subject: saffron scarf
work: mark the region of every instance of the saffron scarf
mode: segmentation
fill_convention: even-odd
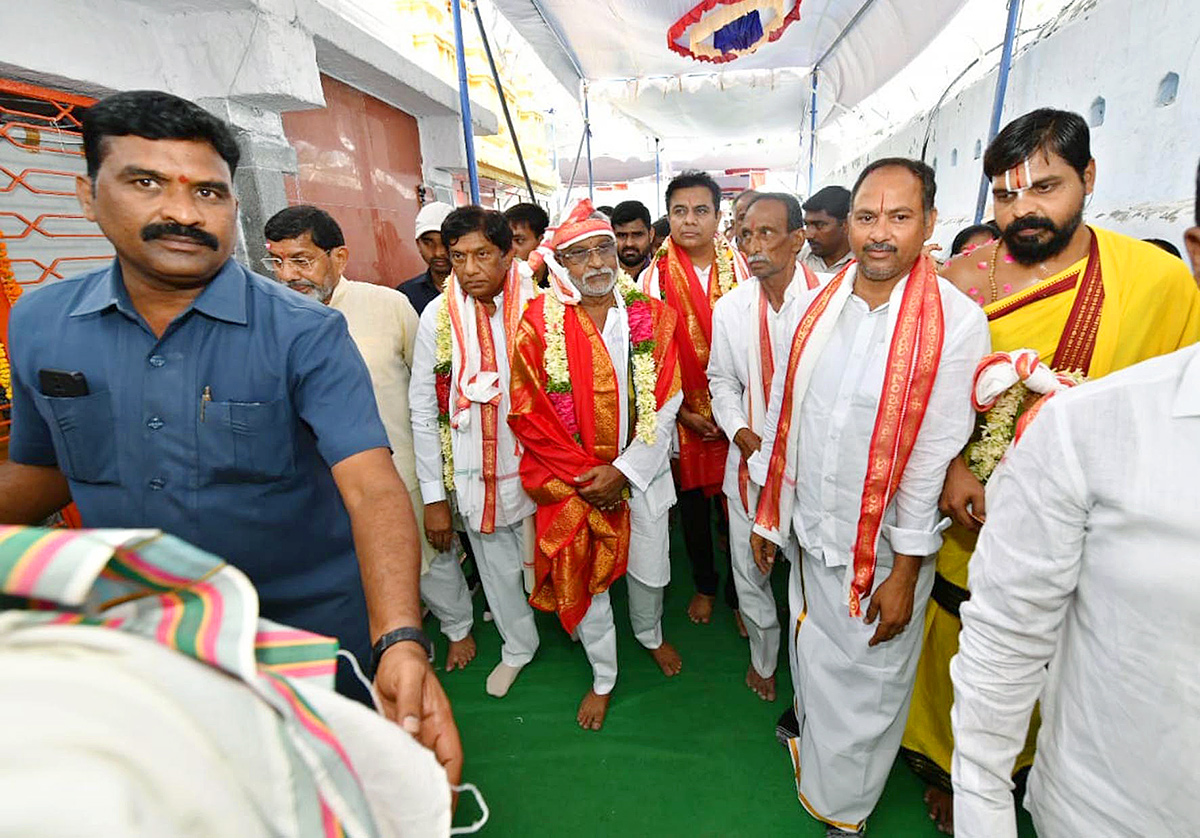
[[[545,296],[531,301],[518,328],[512,369],[510,426],[523,447],[521,463],[522,484],[536,505],[535,583],[529,602],[540,610],[557,612],[565,630],[573,631],[587,611],[593,596],[605,590],[627,570],[630,534],[629,506],[622,502],[613,510],[601,510],[586,502],[577,491],[575,477],[599,465],[610,464],[620,453],[622,434],[617,425],[619,395],[616,374],[606,348],[590,317],[575,305],[565,305],[563,328],[571,379],[585,384],[571,390],[575,429],[566,427],[547,391]],[[674,333],[674,313],[652,299],[652,327],[655,341],[656,399],[659,408],[680,390]]]
[[[449,407],[451,428],[465,430],[469,436],[466,454],[456,465],[456,470],[470,475],[478,471],[482,482],[474,480],[457,481],[462,513],[466,515],[471,526],[482,533],[494,533],[497,497],[498,423],[502,389],[489,317],[482,306],[462,291],[455,275],[451,274],[447,281],[446,298],[452,341],[452,377],[456,383],[454,404]],[[522,271],[520,262],[513,260],[503,284],[502,316],[505,332],[505,349],[511,370],[516,333],[524,307],[535,292],[527,269]]]

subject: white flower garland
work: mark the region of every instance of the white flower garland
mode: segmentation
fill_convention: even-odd
[[[632,359],[635,414],[635,437],[649,446],[657,440],[657,401],[656,396],[657,372],[654,361],[655,342],[652,338],[635,343],[631,330],[630,350]],[[546,346],[545,363],[547,375],[547,391],[553,393],[571,393],[571,384],[564,330],[565,305],[552,294],[546,294],[545,299]],[[648,304],[648,298],[638,290],[633,280],[622,270],[618,276],[616,288],[626,302],[627,314],[629,307]]]
[[[447,297],[444,293],[438,303],[439,307],[435,333],[435,379],[440,379],[440,385],[445,388],[447,405],[442,404],[440,394],[438,398],[438,423],[443,465],[443,483],[448,493],[453,493],[455,488],[452,437],[449,416],[449,389],[452,370],[452,341]]]
[[[966,453],[968,468],[979,481],[985,484],[1003,459],[1013,441],[1018,421],[1026,408],[1026,403],[1032,391],[1022,382],[1018,381],[1001,395],[990,410],[983,414],[977,437],[968,446]],[[1087,379],[1082,372],[1074,371],[1062,374],[1076,385]]]

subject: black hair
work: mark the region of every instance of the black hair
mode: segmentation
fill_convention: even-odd
[[[105,138],[117,136],[135,136],[153,140],[196,140],[208,142],[228,165],[231,175],[235,172],[240,158],[240,151],[233,131],[228,124],[192,102],[162,91],[139,90],[116,93],[101,100],[85,110],[82,121],[82,136],[88,176],[95,179],[105,154]]]
[[[761,193],[753,189],[746,189],[735,197],[732,202],[734,207],[738,205],[745,199],[753,199],[764,193]]]
[[[1157,238],[1144,238],[1142,241],[1155,245],[1164,251],[1173,255],[1178,258],[1182,258],[1181,252],[1172,244],[1165,240]]]
[[[511,249],[513,238],[509,220],[505,215],[493,210],[489,210],[477,205],[468,205],[456,209],[447,215],[441,226],[441,233],[448,249],[459,239],[473,232],[480,232],[494,245],[505,253]]]
[[[526,202],[516,204],[504,211],[504,217],[510,225],[523,225],[528,227],[540,241],[548,227],[550,220],[546,211],[536,204]]]
[[[286,208],[273,215],[264,225],[264,234],[268,241],[276,242],[293,239],[301,236],[306,232],[310,234],[313,242],[320,250],[328,251],[345,245],[344,235],[336,220],[325,210],[309,205],[299,205]]]
[[[1196,197],[1194,209],[1195,224],[1200,227],[1200,166],[1198,166],[1196,180]]]
[[[856,181],[851,192],[851,203],[857,194],[866,178],[877,170],[885,168],[903,168],[907,170],[920,180],[922,187],[922,206],[924,214],[928,215],[934,208],[936,195],[936,183],[934,170],[924,162],[913,159],[900,157],[888,157],[874,161],[866,166],[862,171]]]
[[[610,205],[603,205],[595,208],[596,211],[604,214],[605,218],[610,218],[614,210],[614,207]]]
[[[652,226],[655,234],[664,239],[670,235],[669,219],[666,216],[662,216],[654,222]]]
[[[1043,108],[1030,112],[1012,121],[1001,130],[988,146],[983,158],[984,173],[990,179],[1002,174],[1040,150],[1054,153],[1063,158],[1082,177],[1091,158],[1089,126],[1083,117],[1073,112]]]
[[[648,230],[652,227],[651,215],[647,207],[638,200],[629,200],[620,203],[614,208],[611,214],[611,223],[614,227],[630,223],[639,219],[644,222]]]
[[[824,212],[840,222],[845,221],[849,213],[851,198],[851,193],[845,187],[834,185],[825,187],[812,195],[808,200],[803,203],[803,210],[807,212]]]
[[[771,200],[779,202],[785,206],[787,217],[787,231],[791,232],[804,227],[803,210],[801,204],[797,198],[791,194],[778,192],[762,192],[756,194],[747,207],[747,211],[759,202],[766,200]]]
[[[987,223],[971,225],[959,231],[954,238],[951,247],[950,256],[958,255],[965,247],[967,242],[973,237],[982,233],[987,233],[997,240],[1001,238],[1001,232],[998,226],[991,222]]]
[[[712,193],[714,211],[719,211],[721,203],[721,188],[713,178],[705,172],[692,170],[686,171],[672,179],[668,184],[665,195],[666,204],[669,211],[671,196],[678,190],[687,188],[700,187],[706,188]]]

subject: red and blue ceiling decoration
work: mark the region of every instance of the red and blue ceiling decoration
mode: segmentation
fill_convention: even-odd
[[[667,38],[669,48],[678,54],[700,61],[715,63],[725,63],[753,53],[762,46],[778,39],[791,24],[799,19],[801,0],[703,0],[669,27]]]

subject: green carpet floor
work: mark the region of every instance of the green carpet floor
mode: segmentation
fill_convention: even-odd
[[[461,733],[465,756],[464,780],[478,785],[492,812],[482,834],[490,836],[688,836],[824,836],[824,826],[808,816],[797,801],[790,759],[774,738],[775,720],[792,699],[785,647],[778,672],[780,693],[775,703],[765,703],[743,685],[749,650],[737,633],[731,612],[719,600],[712,625],[695,626],[685,616],[693,585],[677,531],[672,534],[672,580],[665,601],[664,632],[683,657],[683,673],[667,680],[634,638],[629,626],[624,579],[614,587],[613,602],[618,633],[620,675],[603,731],[582,731],[574,721],[578,703],[591,684],[590,668],[580,645],[571,641],[553,615],[538,613],[541,649],[503,700],[485,694],[484,679],[499,659],[499,638],[493,623],[482,621],[483,592],[475,597],[477,657],[465,670],[441,675]],[[922,800],[922,784],[898,761],[868,828],[872,838],[940,835],[930,822]],[[454,825],[468,825],[479,813],[467,795],[460,802]],[[783,625],[787,625],[783,564],[774,579]],[[426,629],[436,640],[438,661],[444,664],[445,642],[432,618]],[[1021,838],[1035,835],[1025,813],[1021,812]]]

